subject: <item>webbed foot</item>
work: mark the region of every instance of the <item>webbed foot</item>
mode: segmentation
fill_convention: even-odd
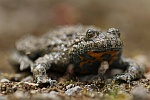
[[[49,84],[51,86],[55,84],[56,83],[58,82],[55,80],[53,80],[46,75],[38,75],[40,76],[36,76],[36,83],[41,84]]]
[[[133,80],[142,78],[144,74],[144,69],[135,63],[130,63],[130,65],[127,70],[123,73],[115,76],[114,77],[115,80],[121,80],[126,82],[129,83]]]
[[[113,80],[118,81],[124,81],[128,83],[130,83],[133,79],[133,77],[128,73],[123,73],[118,75],[117,75],[113,77]]]
[[[53,85],[58,81],[54,80],[53,80],[47,76],[46,72],[46,68],[49,68],[45,65],[47,64],[41,63],[39,64],[37,64],[35,68],[33,70],[34,79],[36,83],[41,84],[46,84]]]

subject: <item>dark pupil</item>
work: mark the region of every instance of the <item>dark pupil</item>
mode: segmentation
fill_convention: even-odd
[[[88,38],[92,38],[94,35],[94,31],[93,31],[89,29],[86,34],[87,39]]]

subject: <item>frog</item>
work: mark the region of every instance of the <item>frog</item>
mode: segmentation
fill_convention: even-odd
[[[118,80],[124,81],[128,83],[133,80],[142,78],[144,73],[144,68],[135,62],[131,59],[123,56],[122,53],[124,46],[119,29],[115,28],[109,28],[108,30],[104,31],[99,28],[95,26],[85,25],[69,25],[71,26],[65,25],[67,26],[60,26],[53,30],[39,37],[30,35],[24,37],[17,41],[15,45],[15,49],[10,58],[12,59],[10,61],[13,68],[17,73],[30,71],[34,78],[34,82],[39,84],[43,84],[47,83],[51,85],[57,82],[57,80],[53,80],[52,78],[48,76],[48,73],[54,72],[63,73],[67,73],[70,77],[73,74],[79,77],[81,76],[92,75],[96,76],[98,79],[103,77],[110,73],[111,70],[115,69],[119,69],[123,71],[122,73],[112,76],[112,79],[117,81]]]

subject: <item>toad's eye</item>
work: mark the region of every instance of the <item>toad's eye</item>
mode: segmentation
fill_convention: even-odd
[[[91,38],[95,36],[96,35],[96,31],[89,29],[88,29],[86,33],[86,38]]]

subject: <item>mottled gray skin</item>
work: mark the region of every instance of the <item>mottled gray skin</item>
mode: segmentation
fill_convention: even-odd
[[[60,27],[55,30],[48,33],[40,37],[28,36],[21,39],[17,42],[16,43],[16,51],[11,57],[11,62],[12,64],[15,68],[17,72],[24,71],[28,69],[33,73],[35,82],[39,83],[48,83],[52,84],[57,81],[55,81],[48,77],[46,72],[50,70],[52,71],[63,72],[67,72],[65,71],[69,68],[68,67],[78,76],[91,75],[96,75],[100,78],[104,76],[108,72],[115,68],[122,69],[124,72],[121,74],[114,76],[115,81],[116,80],[122,80],[128,82],[132,80],[140,78],[143,76],[144,70],[143,68],[131,60],[123,57],[122,55],[123,43],[120,38],[120,33],[118,29],[112,28],[108,29],[108,31],[104,32],[103,32],[99,29],[93,26],[87,26],[78,25],[74,26],[66,26]]]

